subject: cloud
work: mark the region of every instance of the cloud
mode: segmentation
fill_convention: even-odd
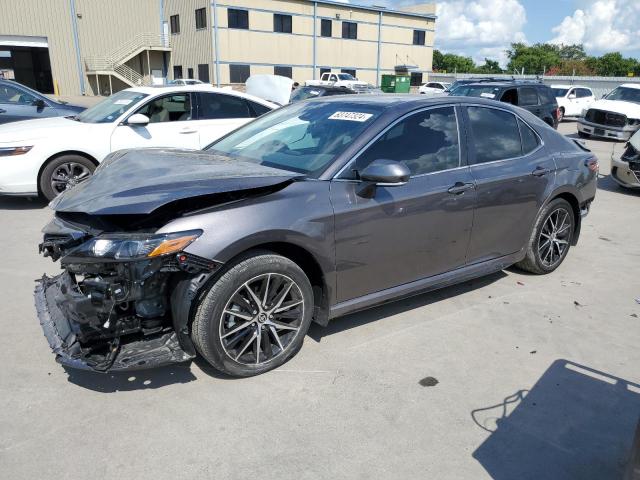
[[[512,42],[526,42],[526,37],[522,30],[527,21],[525,9],[519,0],[444,0],[437,3],[436,40],[436,48],[446,52],[452,52],[472,56],[476,62],[483,63],[485,57],[499,61],[502,65],[506,64],[506,56],[505,51]]]
[[[640,0],[581,0],[579,3],[582,8],[575,10],[572,16],[565,17],[560,24],[551,30],[556,35],[550,42],[560,44],[574,44],[583,43],[587,51],[600,53],[610,51],[630,51],[637,50],[640,40],[640,32],[638,28],[638,20],[640,16]]]

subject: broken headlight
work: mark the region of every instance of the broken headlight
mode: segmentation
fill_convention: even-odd
[[[102,259],[121,260],[129,260],[145,258],[151,258],[179,252],[185,248],[202,234],[201,229],[181,232],[158,234],[106,234],[97,236],[70,251],[68,256]]]

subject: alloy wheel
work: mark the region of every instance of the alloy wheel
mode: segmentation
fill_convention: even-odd
[[[281,355],[292,342],[300,330],[304,316],[304,299],[300,288],[297,283],[287,276],[276,273],[268,273],[257,276],[241,285],[228,300],[222,313],[219,330],[219,338],[226,354],[234,361],[246,365],[257,365],[266,363]]]
[[[570,212],[563,208],[557,208],[550,213],[547,217],[540,232],[538,243],[538,253],[541,263],[548,268],[552,268],[562,261],[564,255],[569,247],[570,236],[572,233],[572,220]]]
[[[56,194],[59,194],[84,180],[90,176],[91,172],[87,166],[74,162],[68,162],[60,165],[56,168],[51,175],[50,183],[53,190]]]

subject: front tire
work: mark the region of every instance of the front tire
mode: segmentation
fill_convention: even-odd
[[[546,274],[552,272],[563,262],[570,248],[575,226],[575,216],[571,206],[565,199],[557,198],[544,207],[540,213],[534,227],[528,244],[525,258],[515,266],[535,274]]]
[[[216,369],[231,376],[246,377],[264,373],[286,363],[301,347],[313,316],[313,291],[308,278],[299,266],[287,258],[273,253],[263,252],[246,257],[227,270],[209,289],[197,308],[192,328],[192,339],[199,353]]]
[[[40,190],[47,200],[51,201],[62,192],[92,175],[96,167],[94,163],[85,157],[73,154],[63,155],[52,160],[47,164],[40,175],[39,184]]]

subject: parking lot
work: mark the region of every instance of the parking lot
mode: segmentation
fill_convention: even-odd
[[[478,280],[334,320],[326,329],[313,325],[300,353],[278,370],[250,379],[224,379],[201,362],[125,375],[101,375],[65,371],[55,363],[36,317],[32,295],[34,278],[57,271],[57,265],[37,254],[40,230],[52,215],[42,201],[0,197],[0,217],[3,230],[0,299],[2,306],[0,352],[0,469],[3,478],[226,478],[318,479],[323,478],[400,478],[469,479],[556,478],[607,479],[622,476],[640,412],[640,246],[640,194],[619,189],[609,177],[611,151],[621,152],[621,143],[587,141],[600,160],[599,190],[590,214],[584,222],[580,241],[557,271],[549,276],[534,276],[512,269]],[[575,122],[563,122],[560,131],[575,134]]]

